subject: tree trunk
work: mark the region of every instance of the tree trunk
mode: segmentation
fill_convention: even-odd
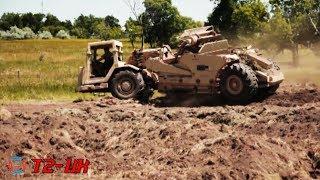
[[[295,43],[291,49],[292,53],[293,66],[298,67],[299,65],[300,58],[299,57],[299,51],[297,43],[296,45]]]
[[[141,41],[141,50],[145,49],[144,48],[144,30],[142,30]]]

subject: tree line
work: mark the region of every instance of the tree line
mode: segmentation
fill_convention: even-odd
[[[121,27],[119,24],[119,20],[112,16],[106,16],[105,18],[95,17],[94,15],[90,15],[86,16],[81,14],[80,16],[75,19],[73,23],[69,20],[64,21],[60,21],[57,17],[51,14],[46,15],[41,13],[4,13],[0,19],[0,30],[9,32],[12,31],[16,32],[15,28],[23,29],[27,27],[34,33],[43,32],[49,32],[52,36],[56,36],[60,32],[64,31],[77,38],[97,38],[106,39],[110,37],[114,38],[118,38],[122,36],[122,32]],[[104,30],[108,30],[106,35]]]
[[[118,19],[112,15],[108,15],[103,18],[92,15],[84,15],[82,14],[72,22],[69,20],[61,21],[55,16],[51,14],[33,13],[6,13],[1,16],[0,21],[0,30],[5,31],[12,31],[12,27],[14,27],[22,29],[26,27],[30,28],[34,33],[43,32],[50,32],[53,36],[57,36],[58,32],[62,30],[69,33],[72,37],[89,39],[90,38],[107,39],[117,39],[125,37],[128,37],[132,45],[142,36],[144,35],[144,41],[152,46],[152,47],[157,45],[166,44],[177,45],[177,40],[176,36],[184,30],[190,28],[203,26],[203,23],[196,21],[189,17],[182,16],[179,12],[177,8],[173,6],[171,0],[145,0],[143,4],[144,4],[146,10],[140,14],[138,18],[129,18],[126,22],[123,29],[121,26]]]
[[[171,0],[144,0],[143,5],[145,10],[142,12],[136,12],[133,5],[131,7],[134,17],[128,19],[123,27],[119,24],[119,20],[110,14],[103,18],[92,15],[81,15],[72,22],[69,20],[61,21],[55,16],[51,14],[31,13],[6,13],[1,16],[0,21],[0,30],[7,31],[14,26],[18,28],[23,28],[28,27],[34,32],[50,32],[54,37],[62,30],[77,38],[86,38],[115,39],[127,37],[134,47],[134,42],[139,39],[142,39],[142,47],[144,42],[149,43],[152,47],[164,44],[177,45],[177,35],[186,29],[193,28],[205,25],[212,25],[223,35],[233,41],[237,41],[241,42],[248,41],[255,42],[255,45],[265,49],[276,49],[280,52],[284,49],[290,49],[293,53],[294,64],[298,64],[298,45],[304,45],[310,47],[315,43],[319,42],[320,12],[320,0],[301,0],[297,1],[277,0],[271,0],[267,3],[257,0],[208,0],[214,2],[214,7],[208,18],[204,23],[196,21],[189,17],[182,16],[173,4]],[[127,0],[127,2],[132,1],[136,0]]]

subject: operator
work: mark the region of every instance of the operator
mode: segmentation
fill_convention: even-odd
[[[113,59],[113,55],[108,48],[106,48],[104,49],[104,53],[98,60],[97,58],[97,63],[99,63],[94,66],[96,66],[95,75],[99,77],[103,77],[107,75],[107,73],[111,68],[114,62]]]
[[[104,54],[102,55],[98,61],[102,62],[100,61],[104,60],[103,65],[106,70],[109,71],[113,64],[113,55],[110,51],[109,49],[105,48],[104,50]]]
[[[100,62],[104,60],[104,64],[106,65],[109,63],[106,63],[112,61],[112,65],[113,63],[113,55],[108,48],[105,48],[104,51],[105,53],[97,60]]]

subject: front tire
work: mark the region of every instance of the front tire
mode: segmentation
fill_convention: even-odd
[[[111,81],[111,85],[110,90],[113,96],[119,99],[125,100],[130,99],[136,97],[139,92],[144,88],[144,83],[142,75],[140,73],[136,73],[128,70],[124,71],[121,71],[116,74],[115,75]]]
[[[253,70],[248,66],[244,64],[240,63],[236,63],[229,66],[225,68],[220,77],[220,90],[225,99],[232,103],[247,103],[257,94],[258,88],[258,80]]]

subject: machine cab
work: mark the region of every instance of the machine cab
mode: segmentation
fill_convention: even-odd
[[[103,89],[107,88],[107,83],[110,78],[112,74],[114,69],[123,65],[124,64],[123,59],[123,54],[122,50],[123,46],[121,42],[114,40],[108,40],[110,41],[105,41],[89,43],[87,49],[87,55],[85,67],[81,67],[78,79],[78,91],[83,92],[88,90],[86,89],[93,89],[92,86],[94,86],[94,89],[100,88]],[[96,84],[100,84],[101,87],[95,87]]]

